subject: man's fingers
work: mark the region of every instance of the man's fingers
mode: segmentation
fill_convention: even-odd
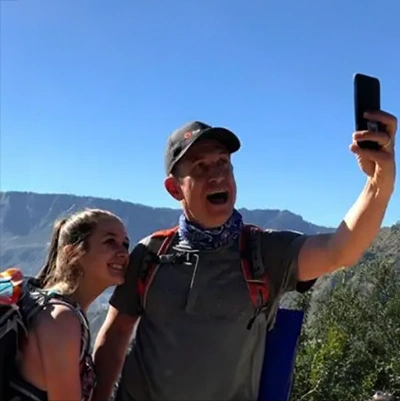
[[[360,141],[372,141],[376,142],[384,148],[388,148],[391,144],[392,139],[390,135],[385,132],[360,131],[358,131],[353,134],[353,139],[355,142]]]
[[[386,126],[387,132],[392,138],[395,134],[397,130],[397,124],[398,126],[397,118],[389,113],[388,113],[384,111],[373,111],[369,112],[365,112],[363,117],[371,121],[379,122]]]
[[[356,144],[358,143],[354,143],[350,145],[350,150],[361,158],[365,160],[370,160],[382,165],[382,164],[389,163],[393,162],[394,156],[392,153],[390,153],[361,148]]]

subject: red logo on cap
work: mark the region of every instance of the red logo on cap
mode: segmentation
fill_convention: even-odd
[[[185,139],[189,139],[192,135],[193,134],[189,131],[185,133],[184,136]]]

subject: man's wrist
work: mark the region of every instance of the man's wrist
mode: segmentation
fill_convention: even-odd
[[[364,189],[364,193],[368,196],[370,196],[376,199],[385,202],[389,201],[394,191],[394,183],[391,179],[391,182],[386,182],[378,181],[372,178],[368,178]]]

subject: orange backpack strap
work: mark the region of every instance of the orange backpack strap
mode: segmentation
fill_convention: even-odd
[[[160,230],[152,234],[150,237],[148,248],[148,255],[146,255],[141,271],[138,278],[138,294],[141,301],[141,308],[144,309],[148,290],[153,280],[159,266],[159,257],[168,251],[178,231],[178,225],[172,228],[164,230]]]
[[[269,300],[270,292],[269,281],[264,269],[262,259],[260,241],[261,233],[263,230],[259,227],[254,225],[246,224],[241,231],[240,242],[241,262],[242,270],[249,292],[251,300],[255,309],[254,317],[250,321],[248,326],[249,330],[256,317],[266,309]]]

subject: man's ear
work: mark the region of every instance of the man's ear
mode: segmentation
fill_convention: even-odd
[[[180,201],[183,199],[183,194],[179,182],[174,176],[170,175],[169,176],[165,178],[164,183],[165,188],[167,191],[175,200]]]

